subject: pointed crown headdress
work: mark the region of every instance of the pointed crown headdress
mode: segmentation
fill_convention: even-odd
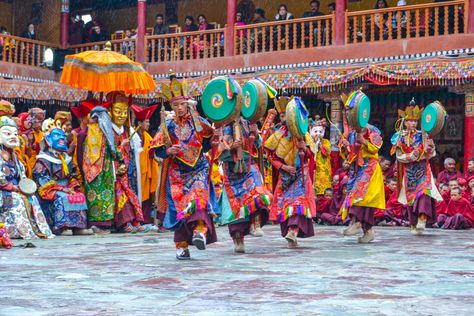
[[[400,118],[402,118],[406,120],[420,120],[423,109],[416,105],[414,98],[410,101],[410,102],[408,106],[406,107],[405,111],[401,110],[398,110],[398,114]]]
[[[162,83],[161,88],[163,96],[171,103],[180,100],[188,100],[192,98],[189,95],[189,85],[185,79],[182,80],[182,84],[177,78],[174,72],[170,71],[169,75],[170,83],[169,85]]]

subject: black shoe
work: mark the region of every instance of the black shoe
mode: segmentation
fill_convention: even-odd
[[[179,260],[190,260],[190,254],[189,249],[177,249],[176,258]]]
[[[204,235],[198,232],[195,232],[193,236],[192,241],[193,245],[195,245],[197,249],[201,250],[205,250],[206,248],[206,240]]]

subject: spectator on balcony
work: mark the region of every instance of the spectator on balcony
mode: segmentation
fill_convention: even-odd
[[[92,33],[90,38],[91,42],[101,42],[110,40],[110,35],[103,30],[100,25],[96,25],[93,29]]]
[[[255,32],[250,32],[250,43],[246,43],[248,48],[249,44],[250,44],[250,51],[256,51],[261,52],[264,48],[267,52],[269,45],[269,27],[258,27],[255,34]],[[252,24],[256,24],[268,22],[268,20],[265,15],[265,11],[261,8],[256,8],[251,23]],[[266,40],[263,44],[263,35],[265,31],[265,36]]]
[[[154,27],[154,35],[159,35],[168,34],[169,32],[169,28],[165,23],[163,14],[159,13],[157,13],[155,19],[156,19],[156,23]]]
[[[316,17],[321,16],[325,14],[319,11],[320,7],[320,1],[316,0],[310,1],[310,11],[305,11],[302,17],[303,18]],[[317,22],[311,23],[311,27],[313,34],[313,45],[317,45],[318,33],[319,31]],[[309,42],[310,28],[310,21],[305,24],[305,30],[304,35],[305,43]],[[325,37],[325,33],[326,29],[324,21],[320,22],[322,32],[320,36],[321,36],[321,41],[323,44]],[[305,44],[305,47],[309,45]]]
[[[23,48],[23,55],[25,60],[21,62],[23,62],[27,63],[29,65],[35,64],[36,60],[36,54],[37,50],[35,45],[31,43],[27,43],[18,49],[17,50],[17,54],[19,55],[18,60],[22,59],[20,57],[21,51]],[[26,29],[22,34],[21,38],[22,37],[29,40],[36,40],[36,36],[35,27],[33,23],[29,23],[26,28]]]
[[[125,34],[124,41],[122,45],[122,53],[123,55],[127,55],[129,58],[133,58],[134,54],[134,43],[133,39],[136,39],[137,35],[132,33],[132,31],[128,29],[126,31],[125,29]]]
[[[276,50],[284,49],[288,49],[292,47],[293,39],[293,29],[292,25],[288,23],[289,24],[284,24],[274,27],[274,45],[273,49]],[[292,13],[288,12],[287,6],[284,3],[279,6],[278,12],[275,17],[275,21],[285,21],[295,19]],[[286,40],[287,30],[288,28],[288,43]],[[278,40],[278,36],[281,38]],[[277,30],[280,29],[280,32]]]
[[[242,21],[246,24],[251,24],[254,18],[255,6],[252,0],[240,0],[237,6],[237,12],[243,13],[242,14]]]
[[[254,13],[252,22],[251,22],[252,24],[263,23],[268,22],[268,20],[265,15],[265,11],[261,8],[257,8]]]
[[[6,45],[5,45],[7,42],[9,40],[1,35],[8,35],[8,33],[6,27],[2,26],[0,26],[0,58],[4,57],[3,56],[3,52],[5,48]]]
[[[91,20],[84,25],[83,36],[84,34],[83,42],[86,43],[91,42],[91,36],[93,32],[94,27],[98,25],[106,34],[107,32],[105,25],[97,18],[97,12],[95,11],[90,12]]]
[[[83,41],[84,33],[83,35],[84,29],[84,24],[82,20],[76,15],[71,15],[69,25],[69,43],[70,45],[74,45],[81,44]]]
[[[370,16],[367,20],[367,41],[371,40],[370,36],[371,30],[371,23],[375,24],[374,25],[374,35],[373,33],[374,40],[379,40],[382,36],[384,39],[388,39],[388,25],[393,21],[388,21],[388,13],[387,12],[383,13],[375,13],[373,16],[373,21],[372,23]],[[386,0],[376,0],[375,9],[384,9],[389,7]]]
[[[243,21],[243,16],[242,12],[237,12],[236,15],[236,21],[235,25],[238,26],[243,26],[247,24]],[[240,39],[245,38],[247,33],[246,30],[238,30],[237,33],[238,38]]]
[[[336,5],[333,1],[332,3],[329,3],[328,6],[328,14],[331,15],[335,13],[336,9]]]
[[[22,37],[28,39],[32,40],[36,40],[36,38],[35,27],[33,23],[29,23],[27,26],[26,30],[22,33]]]
[[[198,30],[198,26],[196,25],[193,17],[191,16],[186,16],[185,19],[185,24],[183,28],[182,27],[182,32],[193,32]]]
[[[402,38],[406,38],[407,30],[407,24],[406,11],[397,11],[393,13],[392,18],[392,29],[393,31],[392,38],[396,39],[398,36],[398,31],[402,32],[400,33]],[[406,0],[399,0],[397,4],[397,7],[401,7],[406,6]]]
[[[210,41],[210,34],[201,34],[198,39],[194,44],[194,58],[198,57],[197,56],[197,53],[201,54],[201,56],[204,56],[205,52],[209,49],[211,44]],[[214,30],[214,25],[208,23],[207,19],[204,14],[200,14],[197,18],[199,24],[198,31]]]

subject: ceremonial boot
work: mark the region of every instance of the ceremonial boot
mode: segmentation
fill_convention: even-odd
[[[73,235],[73,231],[70,229],[66,229],[64,230],[59,234],[62,236],[71,236]]]
[[[373,228],[370,229],[364,232],[364,234],[362,237],[358,237],[358,243],[362,243],[364,244],[369,243],[374,240],[375,234]]]
[[[359,233],[361,229],[361,224],[360,222],[356,222],[355,219],[351,220],[351,221],[349,226],[343,230],[343,235],[346,236],[351,236],[359,234]]]
[[[237,253],[245,253],[244,240],[240,235],[240,233],[236,233],[235,237],[233,238],[234,246],[234,252]]]
[[[288,242],[288,248],[295,248],[298,246],[297,237],[297,232],[293,230],[289,230],[285,238]]]
[[[420,216],[419,215],[418,220],[416,227],[416,229],[421,235],[424,231],[426,226],[426,220],[425,216]]]
[[[110,229],[104,229],[94,226],[91,227],[91,228],[94,233],[100,235],[106,235],[111,233]]]
[[[197,249],[201,250],[205,250],[206,248],[206,239],[205,235],[196,230],[195,229],[194,234],[192,240],[193,245],[195,245]]]
[[[73,234],[76,235],[93,235],[94,233],[95,232],[91,229],[73,229]]]
[[[255,221],[255,223],[252,223],[250,227],[250,234],[255,237],[260,237],[264,236],[264,233],[258,221]]]
[[[190,260],[190,253],[188,248],[179,248],[177,249],[176,250],[176,258],[179,260]]]
[[[411,225],[410,227],[410,231],[412,235],[421,235],[422,232],[417,230],[416,225]]]

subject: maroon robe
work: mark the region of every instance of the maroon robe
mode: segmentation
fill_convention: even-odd
[[[324,223],[330,225],[339,225],[343,223],[340,215],[339,214],[340,209],[346,197],[346,195],[342,193],[343,189],[347,184],[347,180],[340,183],[338,190],[334,195],[333,199],[328,201],[329,203],[321,205],[325,208],[321,209],[318,209],[318,216],[322,221]],[[323,199],[327,201],[327,199]]]
[[[459,171],[451,172],[453,173],[446,171],[448,170],[443,170],[438,174],[437,181],[437,185],[438,187],[440,183],[444,183],[448,184],[448,182],[452,180],[456,180],[461,177],[462,177],[461,173]]]
[[[474,227],[474,206],[470,202],[470,201],[464,198],[459,199],[461,200],[456,201],[452,200],[448,203],[447,208],[447,214],[441,214],[438,218],[438,225],[444,229],[468,229]]]

